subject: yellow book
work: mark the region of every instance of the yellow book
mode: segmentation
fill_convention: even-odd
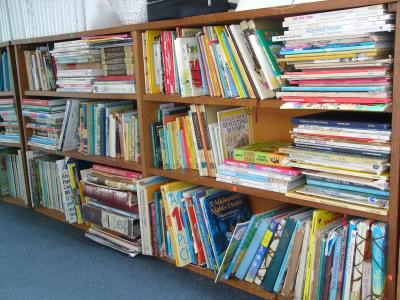
[[[162,195],[167,221],[167,227],[170,237],[172,250],[176,265],[180,267],[191,263],[192,261],[189,252],[185,251],[185,247],[188,242],[186,240],[186,236],[184,227],[182,217],[180,213],[180,205],[177,198],[177,193],[188,189],[194,187],[192,184],[180,181],[169,183],[161,186]]]
[[[278,58],[277,61],[280,62],[302,61],[318,60],[327,59],[351,58],[356,57],[374,57],[382,55],[382,53],[381,52],[377,52],[357,53],[351,53],[337,54],[337,52],[333,53],[332,51],[331,55],[327,56],[322,56],[319,54],[314,54],[313,56],[301,57],[292,57]]]
[[[205,34],[204,36],[202,36],[203,45],[205,50],[207,63],[210,69],[210,72],[211,80],[213,84],[214,96],[221,96],[223,95],[222,84],[219,76],[216,62],[215,58],[211,49],[212,47],[211,42]]]
[[[148,78],[149,88],[149,92],[152,93],[160,93],[160,86],[156,84],[155,79],[154,66],[154,62],[153,57],[154,59],[153,50],[153,45],[156,41],[160,39],[161,30],[147,30],[145,34],[146,41],[146,45],[147,67]]]
[[[227,63],[235,85],[241,99],[242,98],[246,98],[246,92],[242,83],[242,79],[240,78],[240,74],[237,73],[235,69],[232,61],[230,58],[228,51],[228,44],[227,46],[223,37],[224,27],[225,26],[215,26],[213,27],[217,35],[219,42],[220,46],[221,45],[223,56],[224,54],[224,58]]]
[[[197,165],[196,156],[194,145],[193,135],[191,133],[191,126],[189,118],[189,116],[185,116],[183,120],[184,124],[184,130],[188,146],[189,151],[190,163],[191,169],[197,170],[198,169]]]
[[[71,185],[73,196],[75,208],[77,219],[78,224],[82,224],[83,223],[83,219],[80,204],[80,193],[79,189],[78,182],[76,182],[75,178],[76,164],[74,163],[68,163],[67,165],[68,171],[70,178]]]
[[[304,288],[303,300],[309,300],[310,293],[311,277],[311,273],[314,262],[315,245],[314,242],[315,238],[315,234],[325,226],[339,218],[341,215],[337,213],[323,210],[314,210],[313,215],[312,226],[309,239],[309,246],[307,256],[306,274]]]
[[[172,121],[172,122],[167,123],[168,133],[169,131],[170,143],[170,150],[171,148],[173,162],[172,163],[173,169],[177,169],[181,168],[181,164],[179,159],[180,157],[179,152],[180,154],[179,147],[179,143],[177,139],[177,135],[176,122]]]

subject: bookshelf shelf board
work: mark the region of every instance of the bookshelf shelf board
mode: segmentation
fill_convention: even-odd
[[[10,41],[5,41],[0,43],[0,48],[4,48],[9,46],[10,45]]]
[[[13,97],[14,95],[15,94],[11,91],[7,91],[5,92],[0,92],[0,97]]]
[[[57,220],[68,224],[78,228],[85,231],[89,229],[90,228],[88,225],[84,224],[79,224],[75,223],[71,224],[66,221],[65,218],[64,214],[59,212],[58,211],[42,207],[40,208],[34,208],[34,211],[52,218]]]
[[[0,201],[6,202],[11,204],[23,207],[28,208],[29,206],[25,204],[24,200],[18,197],[9,196],[9,195],[7,196],[0,196]]]
[[[136,94],[113,94],[91,93],[70,93],[51,91],[25,91],[23,96],[45,97],[75,98],[90,99],[100,99],[117,100],[121,100],[130,99],[135,100],[136,98]]]
[[[221,283],[240,289],[246,292],[260,297],[265,299],[274,300],[285,299],[281,297],[283,296],[278,296],[273,293],[267,291],[255,284],[242,280],[232,279],[228,279],[230,280],[225,280],[221,281]],[[191,271],[211,279],[214,280],[216,275],[211,271],[191,264],[184,267]],[[175,265],[174,261],[166,257],[155,257],[163,261]]]
[[[21,144],[19,142],[17,143],[1,142],[0,141],[0,146],[13,147],[21,148]]]
[[[126,161],[123,159],[116,159],[107,157],[90,155],[84,155],[77,151],[67,151],[63,152],[59,151],[46,149],[38,147],[33,146],[29,146],[31,149],[46,152],[52,154],[63,156],[67,156],[75,159],[88,161],[108,166],[126,169],[129,170],[141,172],[141,167],[140,163],[130,161]]]
[[[142,98],[146,101],[163,102],[170,102],[192,104],[218,105],[233,106],[238,106],[257,107],[257,100],[251,99],[237,99],[218,97],[205,96],[187,97],[182,97],[177,94],[144,94]],[[273,99],[268,99],[266,100],[259,101],[258,106],[260,108],[274,108],[279,109],[283,102],[279,100]]]
[[[141,164],[136,162],[131,161],[127,161],[123,159],[119,159],[100,156],[86,155],[79,153],[81,152],[75,151],[66,151],[61,153],[63,154],[63,155],[77,159],[82,160],[90,161],[91,162],[109,166],[141,172]]]
[[[195,184],[207,186],[220,189],[232,191],[252,196],[260,197],[266,200],[269,199],[285,203],[288,203],[320,209],[324,209],[344,214],[373,219],[387,222],[389,216],[365,211],[360,205],[360,209],[351,209],[341,206],[339,201],[328,201],[333,204],[320,203],[310,200],[305,200],[286,196],[285,194],[254,188],[253,188],[216,181],[216,179],[212,177],[199,176],[197,171],[180,169],[176,170],[166,170],[154,168],[151,168],[150,172],[151,174],[188,182]]]

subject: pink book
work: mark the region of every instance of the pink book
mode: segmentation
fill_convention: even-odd
[[[297,168],[287,167],[288,168],[282,167],[278,167],[263,165],[262,164],[250,163],[239,161],[231,159],[228,159],[224,160],[224,164],[235,167],[240,167],[259,170],[264,171],[273,172],[279,174],[294,176],[297,176],[301,174],[301,170]]]
[[[0,99],[0,105],[8,104],[12,104],[14,103],[14,99],[12,98],[3,98],[5,99]]]
[[[42,99],[33,99],[23,98],[22,100],[22,104],[25,105],[47,106],[53,106],[62,105],[66,103],[66,99],[48,99],[50,100]]]
[[[293,72],[285,72],[285,75],[295,75],[308,74],[306,75],[313,74],[322,74],[341,73],[358,73],[363,72],[367,73],[369,72],[384,71],[388,70],[388,67],[371,67],[367,68],[363,67],[358,67],[360,68],[354,67],[356,68],[348,68],[328,69],[318,69],[308,70]]]
[[[380,78],[365,78],[343,79],[323,79],[301,80],[289,80],[290,84],[358,84],[379,83],[388,83],[392,82],[387,78],[384,77]]]
[[[139,179],[142,177],[141,173],[130,171],[122,169],[115,168],[101,165],[97,164],[93,164],[93,170],[96,171],[109,174],[128,178],[129,179]]]
[[[346,97],[304,97],[288,96],[284,96],[280,98],[282,99],[281,100],[286,102],[317,103],[340,103],[363,104],[367,104],[388,103],[392,101],[392,99],[390,98],[368,98]]]

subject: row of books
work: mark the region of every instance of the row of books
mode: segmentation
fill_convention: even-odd
[[[28,50],[24,51],[26,68],[27,68],[29,90],[55,90],[60,92],[105,93],[135,93],[134,62],[132,44],[132,39],[126,33],[121,35],[88,37],[78,40],[54,43],[54,47],[51,51],[48,47],[40,47],[32,51]]]
[[[4,142],[10,144],[18,144],[20,141],[19,127],[13,98],[2,98],[0,101],[0,142]]]
[[[281,108],[288,109],[311,108],[320,109],[326,107],[344,109],[379,111],[384,111],[391,106],[392,98],[392,82],[394,26],[395,15],[387,12],[387,5],[375,5],[366,7],[285,18],[282,25],[287,28],[282,35],[272,37],[273,42],[283,42],[278,62],[288,64],[287,71],[280,77],[287,82],[275,96],[285,102]],[[302,22],[307,17],[307,23]]]
[[[139,128],[138,115],[134,105],[131,100],[124,101],[82,101],[79,108],[80,116],[78,131],[79,135],[79,151],[84,154],[95,155],[99,155],[114,158],[122,158],[129,161],[140,161],[140,149]]]
[[[158,116],[158,121],[151,124],[153,144],[153,165],[157,168],[162,167],[165,169],[190,169],[199,170],[200,176],[216,176],[216,168],[221,162],[230,157],[235,147],[248,144],[253,141],[252,130],[253,130],[252,115],[247,112],[245,108],[226,109],[226,107],[201,105],[179,106],[174,106],[174,104],[161,104]]]
[[[24,178],[22,154],[21,151],[16,148],[0,146],[0,196],[8,195],[22,199],[28,206],[27,198],[26,189]]]
[[[253,215],[250,214],[246,196],[233,192],[217,190],[160,177],[149,177],[138,182],[137,187],[141,230],[142,254],[171,258],[180,267],[192,264],[212,270],[216,275],[215,282],[232,277],[262,286],[266,290],[299,299],[366,299],[372,295],[383,295],[386,270],[385,264],[387,233],[387,224],[360,218],[346,217],[337,213],[294,206],[281,206],[271,210]]]
[[[183,97],[207,95],[229,98],[255,98],[262,99],[273,98],[277,89],[283,84],[280,78],[283,69],[276,60],[281,44],[271,42],[271,36],[279,35],[281,31],[280,23],[275,21],[261,22],[254,19],[237,24],[222,26],[206,26],[202,28],[178,28],[174,31],[149,30],[142,34],[146,89],[146,93],[178,93]]]
[[[137,182],[141,177],[140,173],[94,164],[91,168],[81,172],[82,176],[82,193],[84,197],[84,202],[82,206],[83,214],[83,219],[91,224],[91,228],[84,234],[89,238],[96,242],[127,254],[133,257],[141,252],[140,228],[138,208],[136,190],[137,192]]]

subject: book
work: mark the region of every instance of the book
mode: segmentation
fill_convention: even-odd
[[[385,256],[387,245],[387,224],[381,222],[377,222],[371,225],[372,243],[372,294],[379,298],[383,298],[387,265],[386,261]]]
[[[277,166],[285,166],[284,161],[287,157],[286,155],[279,152],[279,148],[288,145],[282,142],[265,142],[263,143],[258,143],[244,146],[240,147],[234,149],[233,158],[238,161],[242,161],[252,163],[264,164],[268,165]]]

